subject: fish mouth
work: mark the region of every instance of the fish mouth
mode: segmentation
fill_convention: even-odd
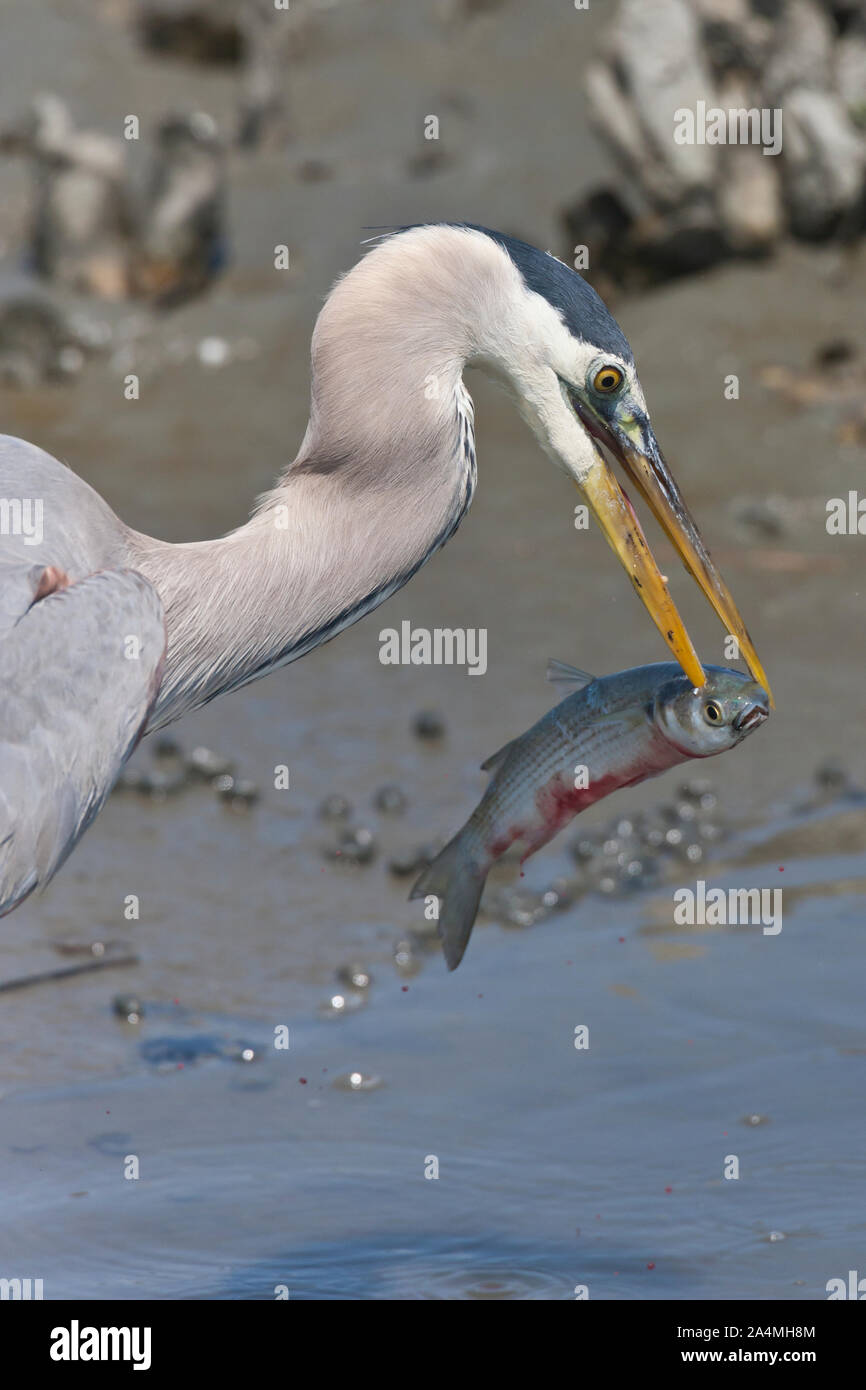
[[[640,493],[690,573],[730,634],[737,639],[739,650],[754,680],[768,693],[770,707],[774,702],[767,678],[734,599],[716,567],[658,445],[648,416],[636,409],[617,420],[600,420],[574,390],[570,392],[572,404],[587,432],[611,452]],[[581,486],[601,528],[623,564],[663,638],[694,686],[703,686],[707,677],[653,556],[633,508],[599,450],[598,462]]]
[[[769,708],[755,702],[743,710],[732,720],[732,726],[735,731],[745,734],[765,721],[769,715]]]

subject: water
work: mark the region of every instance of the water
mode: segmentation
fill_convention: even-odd
[[[394,968],[394,947],[419,921],[387,857],[457,829],[484,785],[477,764],[548,707],[542,672],[551,654],[603,672],[665,655],[599,535],[573,531],[574,490],[553,473],[508,403],[475,377],[480,486],[472,511],[448,549],[375,615],[298,664],[183,721],[176,736],[229,755],[262,796],[247,812],[233,812],[202,786],[158,802],[116,796],[46,894],[3,921],[2,979],[74,963],[55,946],[117,941],[141,963],[1,996],[0,1025],[0,1275],[43,1278],[47,1297],[272,1298],[280,1285],[294,1298],[570,1299],[582,1284],[593,1298],[822,1299],[827,1280],[863,1268],[865,1031],[862,1004],[866,816],[853,802],[797,816],[795,791],[830,754],[862,781],[861,559],[857,539],[826,536],[823,499],[859,485],[863,450],[841,445],[821,411],[795,415],[757,384],[765,362],[804,363],[822,339],[855,332],[849,314],[866,277],[861,254],[836,281],[823,254],[787,250],[769,267],[737,267],[616,308],[636,353],[661,441],[748,620],[778,697],[774,719],[740,751],[708,765],[736,837],[701,874],[723,886],[784,886],[784,930],[675,928],[671,883],[615,899],[591,896],[529,930],[480,923],[457,974],[421,952],[415,972]],[[454,59],[427,15],[411,9],[396,30],[380,5],[369,41],[355,43],[358,8],[349,5],[297,74],[297,144],[233,163],[233,268],[211,298],[143,326],[143,399],[129,407],[110,359],[90,362],[75,386],[2,394],[4,425],[66,458],[133,524],[176,540],[229,529],[295,450],[306,422],[308,333],[329,279],[354,261],[366,223],[464,216],[560,249],[554,211],[602,166],[584,128],[578,80],[584,49],[554,16],[541,28],[537,69],[526,70],[528,14],[480,20]],[[193,98],[225,118],[236,100],[233,75],[158,64],[136,55],[113,8],[12,3],[3,24],[17,53],[4,108],[33,86],[65,93],[80,115],[107,126],[133,106],[146,117]],[[489,674],[380,666],[378,632],[407,618],[415,625],[488,628]],[[424,181],[405,178],[421,113],[453,90],[472,98],[448,169]],[[803,531],[771,545],[745,542],[730,511],[737,495],[778,492],[803,501]],[[316,808],[331,793],[346,795],[381,846],[372,864],[356,867],[324,857],[334,833]],[[707,660],[722,660],[721,629],[676,567],[673,591]],[[589,826],[672,797],[677,773],[587,813]],[[356,961],[373,977],[359,1004],[327,1017],[340,968]],[[193,349],[206,338],[252,339],[257,353],[209,369]],[[276,289],[262,249],[290,237],[298,270]],[[540,887],[571,866],[561,841],[536,859],[527,883]],[[295,180],[296,158],[314,154],[334,164],[334,180],[314,187]],[[14,233],[24,181],[4,165],[3,237]],[[442,713],[446,737],[422,743],[410,726],[421,708]],[[371,798],[389,782],[406,791],[406,812],[380,815]],[[124,1024],[111,1005],[120,992],[143,1001],[141,1025]],[[723,399],[726,372],[740,373],[741,400]],[[274,767],[290,766],[290,790],[274,788]],[[572,1045],[579,1024],[589,1026],[589,1050]],[[565,103],[553,122],[548,93],[555,87]],[[289,1028],[289,1051],[273,1048],[278,1027]],[[138,1158],[138,1180],[123,1177],[128,1154]],[[508,95],[519,70],[524,100]]]

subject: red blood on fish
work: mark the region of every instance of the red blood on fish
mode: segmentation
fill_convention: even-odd
[[[612,774],[598,779],[586,788],[575,788],[569,785],[561,773],[557,773],[550,781],[540,788],[535,797],[537,809],[553,833],[581,811],[612,792],[620,785],[620,779]]]
[[[511,827],[505,832],[496,838],[489,846],[489,853],[493,859],[501,857],[517,840],[522,838],[525,833],[523,827],[517,825]]]

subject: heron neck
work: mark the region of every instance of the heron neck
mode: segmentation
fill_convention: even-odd
[[[455,530],[473,495],[475,468],[472,402],[461,382],[466,361],[492,359],[493,325],[503,319],[513,271],[488,238],[439,228],[437,237],[421,233],[395,239],[369,256],[335,287],[319,316],[313,336],[310,422],[297,457],[248,523],[220,541],[170,547],[138,537],[131,561],[153,580],[165,603],[169,638],[166,669],[151,728],[297,658],[364,616],[402,585]]]
[[[164,603],[169,645],[160,692],[149,726],[151,730],[301,656],[363,617],[402,585],[453,532],[471,496],[471,482],[454,460],[461,438],[456,418],[451,447],[436,467],[431,459],[416,486],[389,480],[363,490],[333,471],[290,470],[247,524],[222,539],[175,545],[134,534],[129,545],[129,564],[151,578]]]

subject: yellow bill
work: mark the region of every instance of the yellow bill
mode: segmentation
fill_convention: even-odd
[[[706,676],[696,651],[667,589],[665,582],[653,557],[638,519],[604,458],[598,452],[595,466],[581,483],[580,487],[605,537],[619,558],[664,640],[694,686],[699,687],[705,683]]]

